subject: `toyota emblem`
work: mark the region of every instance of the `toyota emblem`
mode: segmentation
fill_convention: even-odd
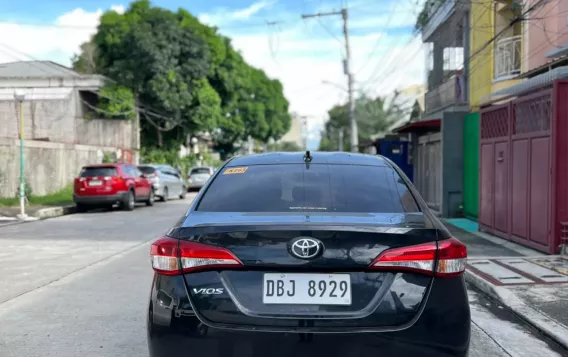
[[[322,242],[316,239],[312,238],[303,237],[299,237],[291,242],[290,250],[290,254],[300,259],[309,259],[317,257],[323,250],[323,246]]]

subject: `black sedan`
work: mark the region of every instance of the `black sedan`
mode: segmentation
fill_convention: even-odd
[[[453,237],[430,211],[411,183],[392,162],[379,156],[339,153],[276,153],[238,157],[226,162],[201,191],[186,214],[166,235],[152,244],[151,254],[154,276],[148,309],[148,342],[151,357],[205,356],[210,357],[319,357],[418,356],[422,357],[467,356],[470,338],[470,313],[463,275],[467,256],[466,247]]]

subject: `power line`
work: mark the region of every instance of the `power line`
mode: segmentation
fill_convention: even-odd
[[[341,15],[343,22],[343,29],[345,48],[344,69],[344,73],[347,77],[348,85],[349,110],[349,114],[351,133],[351,152],[358,152],[358,128],[355,116],[355,104],[353,92],[353,86],[354,82],[353,75],[350,68],[350,64],[351,60],[349,35],[348,26],[348,12],[347,8],[343,8],[341,11],[323,12],[312,14],[303,14],[301,19],[314,18],[318,18],[326,16],[334,16]]]

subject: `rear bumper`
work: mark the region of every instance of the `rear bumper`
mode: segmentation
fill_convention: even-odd
[[[316,356],[353,357],[385,356],[394,357],[418,356],[425,357],[467,357],[470,340],[470,314],[465,285],[463,278],[437,279],[433,283],[428,300],[418,320],[411,326],[403,330],[387,332],[334,333],[264,332],[254,331],[256,326],[247,326],[245,330],[237,330],[212,328],[203,323],[196,317],[188,300],[184,281],[182,276],[163,276],[155,275],[148,312],[148,344],[151,357],[176,357],[187,356],[188,352],[213,357],[252,357],[269,355],[276,357],[312,357]],[[213,308],[222,309],[221,305]]]
[[[204,186],[205,182],[198,182],[200,183],[195,182],[193,183],[188,183],[188,187],[191,188],[196,188],[194,189],[201,188]]]
[[[164,186],[159,183],[153,183],[152,187],[154,191],[154,195],[159,197],[163,197],[164,193]]]
[[[76,204],[90,205],[111,204],[122,202],[124,198],[127,193],[126,191],[111,195],[84,196],[80,196],[75,194],[74,193],[73,200]]]

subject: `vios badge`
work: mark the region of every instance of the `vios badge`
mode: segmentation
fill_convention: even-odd
[[[289,250],[290,254],[297,258],[302,259],[312,259],[317,257],[323,252],[324,248],[323,243],[317,239],[308,237],[298,237],[291,241],[289,245]]]

